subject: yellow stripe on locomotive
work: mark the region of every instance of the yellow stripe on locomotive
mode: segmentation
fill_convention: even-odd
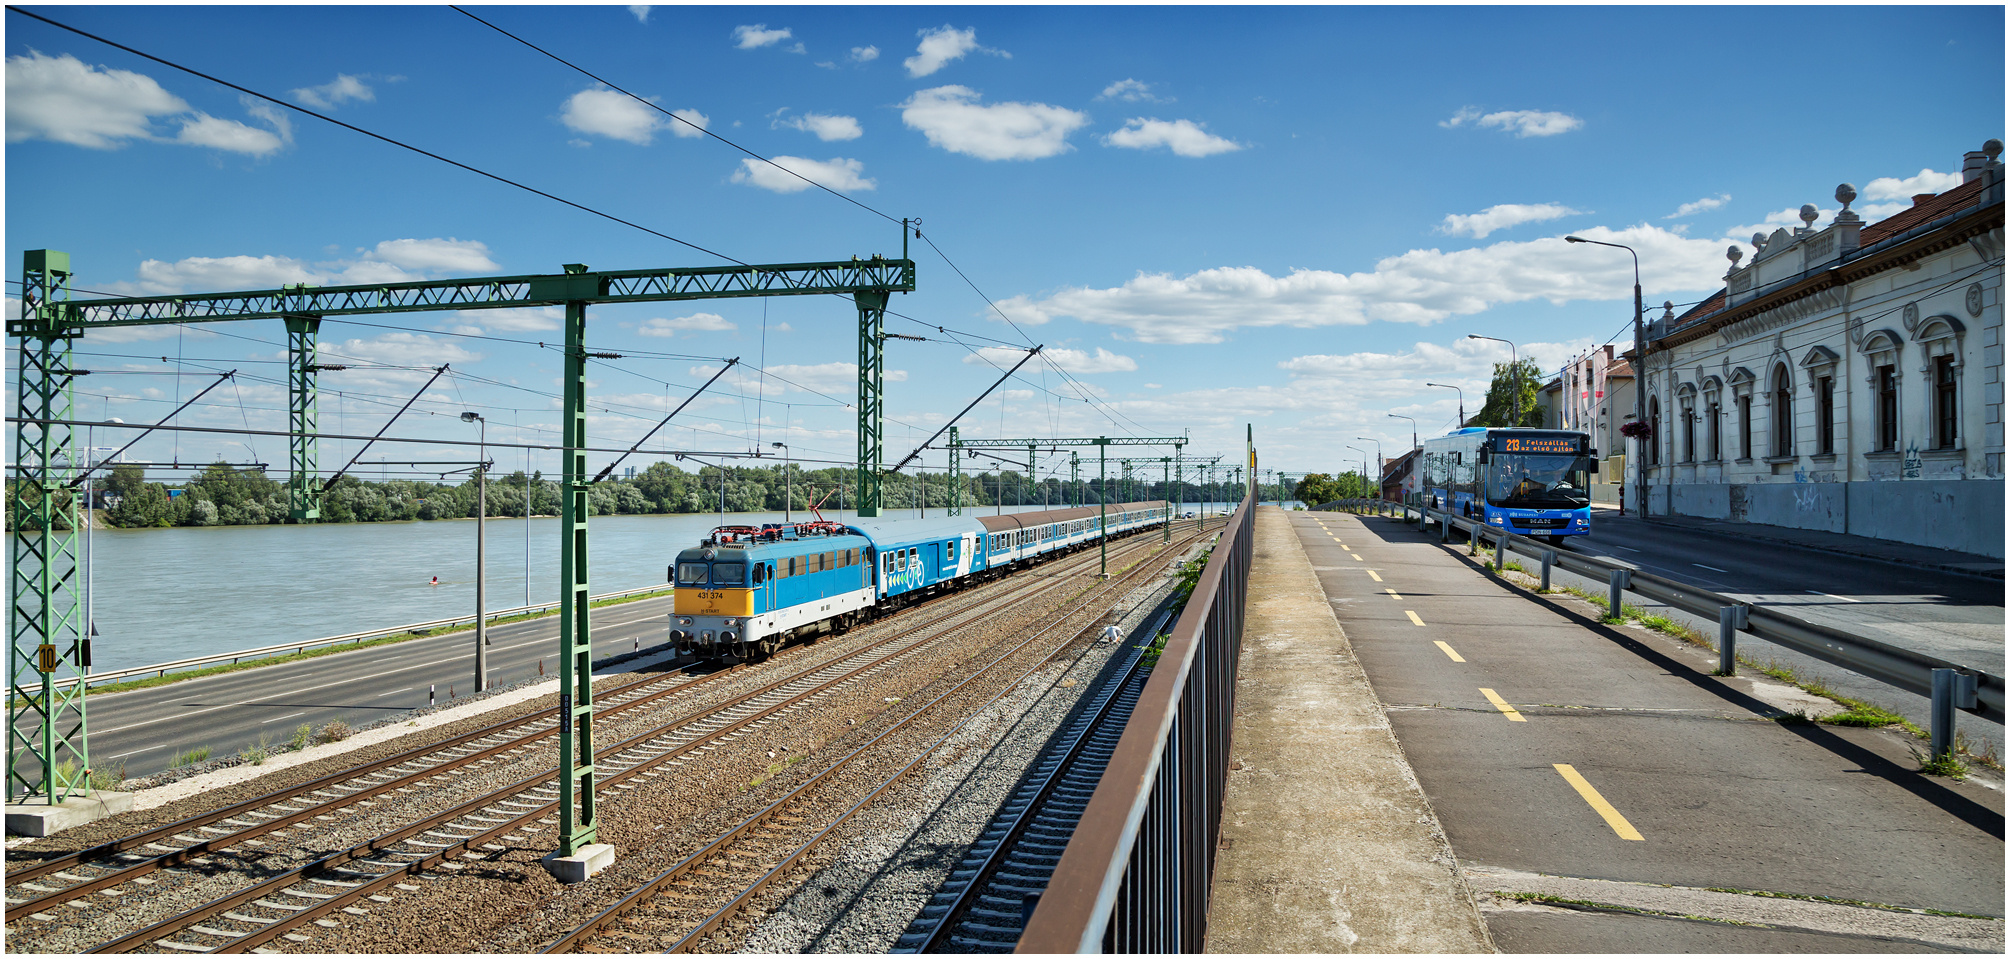
[[[680,587],[675,590],[674,607],[676,615],[693,616],[752,616],[758,612],[755,606],[756,590],[750,588]]]

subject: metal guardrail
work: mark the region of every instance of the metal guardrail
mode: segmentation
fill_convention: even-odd
[[[472,615],[369,630],[310,640],[237,651],[119,670],[91,673],[82,680],[88,686],[148,675],[159,675],[226,662],[234,663],[325,646],[356,642],[391,635],[463,625],[473,626],[476,616]],[[486,612],[485,617],[490,621],[503,617],[556,609],[559,603],[553,602]],[[667,584],[611,592],[591,597],[592,602],[644,594],[669,588]],[[57,688],[66,688],[79,682],[73,678],[56,683]]]
[[[1795,616],[1773,607],[1757,606],[1725,595],[1599,558],[1564,550],[1445,511],[1378,500],[1346,500],[1339,504],[1355,510],[1368,509],[1409,522],[1414,511],[1421,531],[1436,519],[1443,540],[1455,529],[1465,530],[1475,553],[1483,540],[1494,544],[1493,566],[1498,571],[1509,556],[1518,553],[1541,562],[1540,584],[1547,589],[1553,566],[1607,583],[1610,609],[1620,610],[1625,591],[1694,615],[1717,618],[1721,675],[1735,675],[1737,635],[1742,632],[1907,691],[1930,697],[1933,756],[1947,755],[1952,749],[1954,711],[1959,709],[1997,723],[2004,723],[2004,677]]]
[[[1255,500],[1246,497],[1229,521],[1170,636],[1107,766],[1016,947],[1019,953],[1199,952],[1204,941],[1233,723],[1235,689],[1253,546]]]

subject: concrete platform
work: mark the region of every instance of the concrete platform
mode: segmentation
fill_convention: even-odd
[[[1441,828],[1340,625],[1288,518],[1276,507],[1260,507],[1256,517],[1255,546],[1237,693],[1237,711],[1206,946],[1209,953],[1468,953],[1496,951],[1486,925]]]
[[[44,837],[87,823],[133,810],[134,794],[125,792],[92,791],[86,795],[73,797],[63,802],[51,805],[46,796],[5,805],[5,827],[8,834],[36,837]]]
[[[542,863],[552,875],[562,883],[575,884],[584,881],[613,863],[615,859],[615,847],[608,844],[590,844],[579,848],[574,856],[561,856],[555,852],[543,858]]]

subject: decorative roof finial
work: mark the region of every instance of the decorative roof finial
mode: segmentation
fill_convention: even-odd
[[[1842,204],[1842,212],[1848,212],[1850,203],[1857,199],[1857,193],[1853,184],[1843,183],[1836,188],[1835,199]]]
[[[1663,318],[1663,322],[1671,322],[1674,318],[1674,304],[1670,301],[1664,301],[1664,308],[1665,314]]]
[[[1737,265],[1744,255],[1742,248],[1734,244],[1728,248],[1726,253],[1727,259],[1731,262],[1733,270],[1737,268]]]
[[[1804,204],[1799,210],[1799,217],[1805,225],[1803,230],[1812,230],[1812,225],[1819,216],[1818,208],[1812,204]]]
[[[1763,251],[1767,239],[1766,234],[1762,231],[1755,231],[1751,238],[1755,251]]]
[[[2004,150],[2004,142],[2000,139],[1992,138],[1984,142],[1983,151],[1989,158],[1991,162],[1995,162],[1998,156],[2002,154]]]

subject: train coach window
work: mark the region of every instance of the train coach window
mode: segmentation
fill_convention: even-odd
[[[707,564],[700,563],[685,563],[679,564],[678,575],[678,585],[687,586],[701,586],[709,584]]]
[[[758,563],[753,566],[752,584],[756,585],[761,585],[766,580],[764,565]]]
[[[746,568],[746,563],[714,563],[713,576],[715,586],[745,586]]]
[[[956,541],[949,541],[945,543],[945,563],[953,563],[956,561]]]

